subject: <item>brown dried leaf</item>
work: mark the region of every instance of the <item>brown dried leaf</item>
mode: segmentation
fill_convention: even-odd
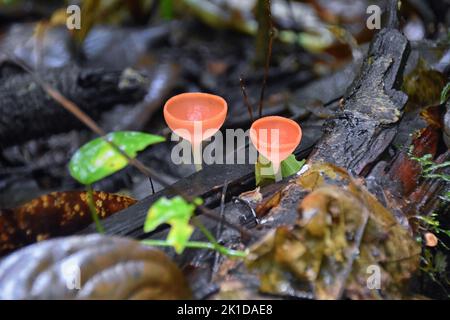
[[[275,207],[279,204],[281,199],[282,193],[280,190],[279,192],[277,192],[264,202],[262,203],[257,206],[255,211],[258,218],[259,217],[260,218],[265,216],[271,209]]]
[[[53,237],[71,234],[82,229],[92,223],[92,219],[87,202],[87,193],[82,191],[69,191],[67,192],[54,192],[35,199],[19,207],[12,209],[0,211],[0,232],[0,256],[5,254],[24,245],[47,239]],[[137,201],[128,197],[101,192],[94,192],[93,199],[100,218],[104,218],[116,212],[124,209],[134,204]]]
[[[263,199],[263,197],[260,191],[260,187],[257,187],[256,189],[241,193],[239,196],[239,198],[247,202],[252,204],[256,204],[260,203]]]

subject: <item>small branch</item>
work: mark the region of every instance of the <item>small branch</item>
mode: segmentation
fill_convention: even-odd
[[[267,0],[268,2],[267,7],[267,11],[270,28],[269,29],[269,42],[267,50],[265,66],[264,75],[261,91],[259,105],[259,109],[258,114],[260,119],[262,117],[263,105],[263,103],[267,81],[269,71],[270,63],[272,52],[273,41],[274,35],[274,30],[272,18],[271,13],[271,1]]]
[[[253,109],[248,99],[248,98],[244,81],[242,75],[239,79],[240,81],[240,85],[242,93],[244,98],[244,102],[247,108],[251,122],[255,121],[254,120],[253,115]]]
[[[228,182],[229,181],[225,180],[223,186],[221,195],[220,208],[220,216],[223,220],[224,216],[225,205],[226,195],[228,186]],[[213,268],[212,269],[214,274],[218,271],[220,255],[217,253],[214,260]],[[220,221],[217,228],[216,236],[217,237],[215,238],[220,240],[223,230],[223,225]]]
[[[220,216],[223,220],[224,216],[225,205],[226,195],[228,186],[228,182],[229,181],[225,180],[223,186],[221,195],[220,210]],[[223,230],[223,224],[219,222],[216,238],[220,238],[221,234]]]
[[[9,58],[14,61],[32,76],[36,83],[42,87],[46,92],[64,108],[70,112],[95,133],[103,138],[111,147],[122,155],[127,159],[128,163],[138,169],[141,173],[150,178],[153,178],[165,187],[171,190],[189,202],[193,202],[194,198],[173,187],[166,179],[151,168],[146,166],[138,160],[129,156],[115,144],[105,138],[106,133],[102,128],[98,126],[96,122],[79,108],[76,104],[64,97],[60,92],[53,88],[35,73],[27,64],[16,57],[9,54]],[[203,206],[196,207],[206,216],[218,222],[222,221],[226,225],[241,232],[241,234],[249,238],[253,235],[245,229],[226,220],[222,220],[215,212]]]
[[[149,179],[152,191],[152,194],[155,194],[155,191],[153,182],[151,177],[149,177]]]

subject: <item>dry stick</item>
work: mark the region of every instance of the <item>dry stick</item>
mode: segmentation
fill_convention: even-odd
[[[224,218],[224,214],[226,195],[228,186],[228,182],[229,181],[225,180],[223,186],[221,195],[220,210],[220,215],[223,219]],[[223,226],[222,223],[219,223],[216,238],[220,238],[221,234],[223,230]]]
[[[266,61],[265,65],[264,76],[261,91],[259,105],[259,118],[262,118],[263,102],[265,91],[269,70],[270,62],[272,53],[272,49],[274,34],[274,30],[272,18],[271,13],[271,2],[272,1],[268,0],[267,9],[268,19],[269,17],[270,29],[269,40],[268,51],[266,57]]]
[[[188,202],[193,202],[194,198],[175,188],[160,175],[152,169],[146,166],[138,160],[130,157],[114,143],[104,138],[106,132],[89,116],[84,112],[74,103],[66,98],[58,91],[53,88],[36,74],[26,63],[14,56],[10,55],[10,59],[14,61],[32,76],[37,84],[41,86],[47,93],[63,107],[70,112],[88,127],[95,133],[103,138],[109,145],[126,158],[129,164],[135,167],[146,176],[153,178],[165,187],[171,190],[175,193],[179,195]],[[221,222],[228,226],[241,232],[242,235],[251,238],[252,234],[240,226],[223,219],[215,212],[201,205],[200,204],[197,208],[206,216],[218,222]]]
[[[226,195],[228,186],[228,182],[229,181],[225,180],[223,186],[221,194],[220,209],[220,215],[223,220],[224,216],[225,205]],[[215,256],[214,262],[212,270],[213,270],[213,274],[216,273],[219,265],[219,261],[220,257],[218,253]],[[216,234],[216,239],[220,239],[221,236],[223,231],[223,224],[219,223]]]
[[[253,108],[250,103],[248,99],[248,96],[246,90],[245,84],[243,78],[242,74],[239,79],[240,81],[240,85],[242,93],[244,98],[244,102],[247,108],[251,122],[255,121],[254,120],[253,115]]]
[[[152,179],[150,176],[149,178],[152,191],[152,194],[155,194],[155,191]]]

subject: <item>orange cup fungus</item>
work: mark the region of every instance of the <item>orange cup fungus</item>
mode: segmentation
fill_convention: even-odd
[[[300,143],[302,136],[302,130],[298,123],[288,118],[277,116],[268,116],[256,120],[252,125],[250,131],[250,138],[257,151],[272,162],[275,173],[278,171],[281,161],[285,160],[296,148]]]
[[[197,169],[201,168],[201,142],[213,136],[220,128],[224,123],[227,113],[227,103],[222,97],[215,95],[203,93],[183,93],[170,98],[166,103],[164,107],[164,117],[167,124],[173,132],[190,142],[193,150],[194,159]]]

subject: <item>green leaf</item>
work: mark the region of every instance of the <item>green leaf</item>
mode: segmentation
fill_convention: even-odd
[[[292,153],[288,158],[281,162],[281,169],[283,178],[288,177],[297,173],[298,173],[305,163],[307,161],[304,159],[300,161],[297,161],[294,155]]]
[[[161,15],[164,19],[168,20],[172,20],[173,18],[173,0],[162,0],[160,5]]]
[[[150,232],[154,230],[159,226],[165,223],[171,224],[171,228],[166,241],[173,246],[177,253],[182,253],[194,229],[189,223],[190,219],[194,213],[196,206],[201,204],[202,200],[199,198],[195,199],[193,203],[188,203],[180,195],[170,199],[163,197],[159,199],[150,207],[144,225],[144,232]]]
[[[444,88],[441,94],[441,96],[440,103],[442,104],[446,103],[449,98],[450,84],[450,83],[447,83],[447,84]]]
[[[258,186],[262,186],[271,183],[275,181],[275,174],[274,176],[272,165],[270,161],[260,154],[255,165],[255,175],[256,185]],[[262,170],[265,169],[267,170]]]
[[[276,181],[275,174],[271,162],[263,156],[259,154],[258,160],[255,165],[255,178],[257,186],[262,186]],[[297,161],[294,155],[292,153],[290,156],[281,162],[280,166],[282,178],[285,178],[297,173],[303,166],[306,160]],[[267,169],[263,172],[263,169]]]
[[[113,143],[131,158],[136,157],[137,153],[150,145],[166,141],[163,137],[146,133],[127,131],[111,132],[104,137],[97,138],[83,145],[72,157],[69,164],[70,173],[73,178],[85,185],[91,184],[100,180],[126,167],[128,163],[127,159],[108,143],[103,138]]]

